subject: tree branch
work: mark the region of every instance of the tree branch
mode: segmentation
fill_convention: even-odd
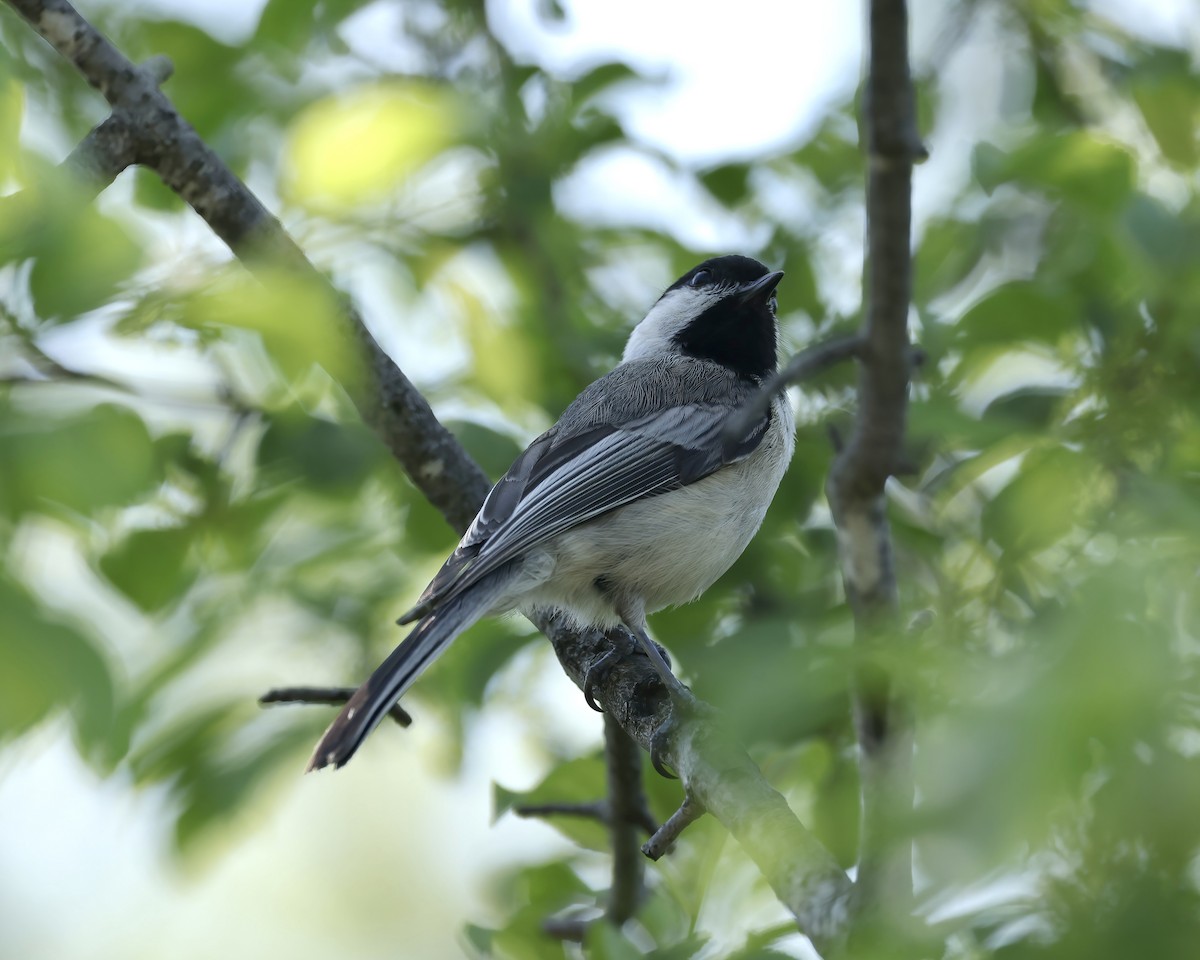
[[[723,430],[726,443],[736,445],[746,436],[755,423],[765,415],[774,397],[788,387],[813,377],[835,365],[860,354],[863,340],[857,335],[831,339],[808,348],[792,357],[790,361],[766,382],[755,396],[727,418]]]
[[[912,722],[887,673],[873,661],[872,651],[885,638],[894,640],[898,601],[890,531],[886,517],[884,486],[904,461],[907,392],[911,359],[906,320],[911,296],[911,178],[914,159],[924,156],[915,126],[915,102],[908,61],[906,0],[872,0],[870,7],[870,61],[864,121],[868,159],[864,326],[862,330],[857,413],[852,433],[833,464],[826,488],[837,530],[845,590],[855,618],[861,666],[855,679],[855,718],[860,750],[862,789],[862,825],[856,904],[860,912],[874,913],[884,907],[906,914],[912,895],[911,843],[901,827],[912,808]]]
[[[92,138],[93,148],[102,151],[129,134],[135,161],[150,167],[209,224],[251,270],[280,263],[320,276],[276,220],[200,138],[157,87],[153,71],[135,68],[64,0],[7,0],[106,97],[126,126]],[[745,847],[801,928],[820,949],[833,946],[845,936],[852,885],[831,855],[795,817],[783,796],[773,789],[742,750],[721,741],[709,724],[685,721],[662,755],[692,793]],[[357,312],[347,304],[346,317],[364,353],[370,380],[352,395],[365,421],[373,427],[419,488],[457,530],[464,530],[490,487],[484,473],[434,415],[424,398],[377,344]],[[596,683],[594,696],[644,750],[671,709],[652,669],[644,658],[625,658]],[[566,673],[580,687],[588,670],[611,646],[602,632],[566,629],[550,610],[534,615],[534,623],[547,634]],[[110,156],[85,168],[105,174],[121,166]]]
[[[684,718],[679,724],[677,733],[663,750],[663,760],[676,772],[688,793],[730,832],[759,868],[779,898],[820,953],[836,949],[848,932],[853,885],[829,852],[795,816],[784,797],[769,784],[741,747],[727,740],[712,720]],[[603,675],[594,688],[595,699],[643,749],[649,750],[653,735],[670,714],[669,700],[647,658],[627,657]],[[534,614],[533,622],[549,636],[566,674],[581,688],[589,665],[601,659],[610,643],[598,630],[576,634],[562,628],[552,610]]]
[[[70,383],[118,393],[132,399],[161,405],[202,409],[212,408],[228,410],[233,413],[248,413],[248,408],[223,387],[213,396],[190,396],[165,389],[163,383],[142,382],[138,383],[115,379],[106,375],[67,366],[45,352],[38,341],[36,334],[28,329],[4,306],[0,304],[0,321],[19,342],[22,358],[36,371],[36,375],[14,374],[0,375],[0,384],[7,386],[18,385],[38,385]]]
[[[517,818],[538,819],[553,816],[565,816],[596,821],[607,825],[610,820],[609,804],[604,800],[574,803],[566,802],[552,802],[514,806],[511,811]]]
[[[643,853],[652,860],[658,860],[670,849],[686,827],[703,816],[705,810],[690,793],[685,793],[684,799],[679,807],[642,847]]]
[[[297,687],[275,688],[266,692],[260,697],[258,702],[263,705],[277,704],[344,705],[354,693],[357,688],[349,687],[306,687]],[[405,728],[411,725],[413,717],[396,702],[387,713],[396,723]]]
[[[609,920],[619,926],[634,915],[642,899],[644,862],[640,849],[639,829],[644,828],[649,817],[642,781],[642,762],[640,750],[611,715],[606,713],[604,719],[606,772],[610,812],[609,828],[613,853],[613,876],[606,913]]]
[[[642,899],[644,862],[639,849],[638,830],[654,835],[656,826],[650,813],[643,788],[641,755],[638,747],[610,715],[604,714],[606,783],[607,799],[584,803],[546,803],[515,806],[511,812],[520,817],[569,816],[595,820],[609,827],[613,852],[612,878],[605,915],[613,924],[620,926],[634,915]],[[572,923],[587,923],[574,917]]]

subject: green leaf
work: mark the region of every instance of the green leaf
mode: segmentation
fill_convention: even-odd
[[[825,754],[829,759],[829,767],[824,776],[818,779],[811,826],[815,834],[843,867],[849,868],[857,860],[859,841],[859,801],[861,786],[856,756],[853,751],[823,743]]]
[[[505,882],[502,889],[503,893],[513,904],[508,921],[502,928],[494,931],[491,940],[494,955],[513,960],[563,960],[563,945],[547,935],[543,926],[547,917],[566,906],[594,902],[594,895],[588,890],[568,864],[561,862],[552,862],[523,869]]]
[[[1131,93],[1164,157],[1174,166],[1185,169],[1195,167],[1200,160],[1200,140],[1197,135],[1197,119],[1200,115],[1200,83],[1184,51],[1160,50],[1137,67],[1131,78]]]
[[[186,850],[204,837],[209,830],[227,821],[244,809],[252,792],[283,764],[295,761],[298,750],[311,742],[312,732],[306,728],[292,730],[274,737],[265,748],[257,749],[235,759],[215,756],[196,766],[192,757],[181,758],[188,766],[179,791],[184,806],[175,825],[175,841],[180,850]],[[207,749],[212,750],[218,744],[208,744]]]
[[[768,947],[756,946],[746,948],[728,956],[726,960],[788,960],[792,954],[774,950]]]
[[[982,144],[975,149],[973,167],[977,181],[989,193],[1002,184],[1011,182],[1041,190],[1099,214],[1111,214],[1126,202],[1134,187],[1135,164],[1133,155],[1125,145],[1079,130],[1061,134],[1038,133],[1009,154],[989,144]]]
[[[693,934],[691,917],[663,885],[655,884],[646,889],[646,895],[638,910],[637,921],[659,946],[680,944],[691,945],[694,951],[707,942],[707,937]],[[663,779],[653,774],[647,784]],[[672,797],[672,803],[677,807],[678,795]]]
[[[164,184],[159,176],[150,169],[138,166],[134,170],[134,199],[139,206],[159,212],[175,213],[182,212],[187,204],[176,193]]]
[[[191,768],[199,759],[210,752],[210,745],[220,741],[235,725],[239,704],[233,701],[226,701],[219,704],[192,711],[186,714],[180,711],[173,715],[170,723],[142,742],[130,758],[130,768],[136,782],[143,784],[172,779],[182,771]]]
[[[751,167],[747,164],[731,163],[714,168],[700,175],[700,179],[705,188],[722,203],[728,206],[736,205],[745,199],[749,188],[749,172]]]
[[[117,546],[99,559],[99,568],[109,581],[144,611],[155,612],[180,599],[197,575],[197,570],[187,563],[193,540],[193,532],[188,526],[134,531]]]
[[[585,955],[591,960],[636,960],[647,955],[640,949],[620,930],[610,923],[599,922],[589,925],[584,940]]]
[[[571,84],[571,98],[577,104],[581,104],[597,94],[619,83],[639,79],[638,73],[626,63],[611,62],[600,65],[586,73]]]
[[[129,680],[116,712],[111,736],[107,740],[105,753],[100,759],[104,769],[111,771],[127,756],[135,733],[141,733],[143,745],[145,734],[143,726],[152,715],[157,715],[156,706],[165,689],[192,668],[223,638],[225,624],[221,619],[201,612],[196,621],[148,670]],[[222,608],[222,614],[231,612],[228,607],[216,601]]]
[[[84,191],[63,171],[56,168],[36,170],[28,188],[17,195],[0,199],[0,263],[33,260],[28,286],[38,315],[42,320],[62,322],[104,305],[142,263],[143,253],[122,225],[98,212]]]
[[[990,193],[998,186],[1006,181],[1009,155],[1000,148],[988,142],[982,142],[976,146],[972,154],[972,169],[975,179],[986,192]]]
[[[65,320],[104,305],[141,264],[143,257],[141,249],[120,225],[88,207],[78,212],[71,227],[57,232],[57,236],[35,260],[30,277],[30,289],[39,317],[51,320]]]
[[[1002,547],[1008,560],[1019,560],[1056,542],[1073,529],[1091,507],[1109,495],[1105,478],[1091,458],[1060,445],[1029,452],[1024,459],[1016,476],[985,507],[982,518],[983,533]]]
[[[843,113],[830,117],[810,142],[793,155],[793,159],[812,174],[826,191],[836,194],[851,188],[859,187],[863,181],[864,158],[859,145],[857,131],[853,118]]]
[[[1122,220],[1138,251],[1146,259],[1146,267],[1166,273],[1174,279],[1174,273],[1181,271],[1191,271],[1200,256],[1200,220],[1194,215],[1182,215],[1171,209],[1158,198],[1139,192],[1125,211]]]
[[[383,201],[444,151],[459,142],[473,125],[474,105],[459,96],[451,85],[394,78],[386,82],[358,85],[337,96],[311,102],[295,117],[288,130],[284,154],[287,196],[319,211],[336,216],[354,208],[371,207]]]
[[[723,717],[740,740],[755,742],[764,739],[794,741],[822,727],[842,713],[845,681],[838,674],[845,666],[796,643],[793,619],[779,616],[748,621],[741,625],[734,636],[688,650],[687,663],[696,676],[695,688],[702,699],[721,704]],[[747,648],[756,651],[753,659],[745,656]]]
[[[379,445],[373,435],[360,423],[335,423],[321,418],[283,414],[272,418],[259,444],[258,459],[261,468],[278,481],[301,477],[314,491],[334,496],[352,493],[360,488],[367,475],[379,461]]]
[[[371,0],[270,0],[263,9],[254,39],[254,45],[263,49],[277,59],[280,52],[301,53],[316,36],[330,33],[354,12],[368,4]]]
[[[22,85],[4,71],[0,75],[0,179],[7,180],[17,171],[20,155],[19,138],[25,103],[25,93]]]
[[[466,923],[463,929],[463,935],[474,957],[493,957],[493,942],[495,930],[472,923]]]
[[[0,502],[8,513],[16,517],[28,511],[44,510],[53,505],[86,514],[106,507],[130,503],[162,481],[162,471],[143,420],[125,408],[103,403],[88,412],[63,419],[44,418],[36,420],[17,415],[5,418],[0,411]]]
[[[558,763],[537,786],[526,792],[514,792],[495,785],[493,797],[497,815],[516,806],[556,803],[592,803],[607,797],[606,774],[603,758],[598,754]],[[609,849],[609,835],[607,826],[590,818],[567,815],[552,815],[543,819],[573,841],[589,849],[604,851]]]
[[[262,10],[254,39],[256,44],[270,48],[280,48],[292,52],[300,52],[313,37],[314,12],[321,0],[268,0]]]
[[[253,276],[232,271],[223,283],[186,299],[176,322],[210,337],[234,329],[251,331],[259,337],[283,376],[293,381],[306,381],[318,366],[353,393],[361,376],[360,359],[346,334],[342,299],[316,275],[280,268],[268,269],[260,265]],[[270,406],[270,395],[262,400],[263,406]]]
[[[781,299],[780,309],[785,314],[795,310],[803,311],[815,319],[823,317],[827,309],[821,298],[821,294],[809,252],[805,245],[785,238],[780,238],[786,245],[786,252],[781,267],[786,275],[779,295]]]
[[[535,639],[518,624],[497,618],[488,618],[471,627],[468,641],[451,645],[439,658],[433,669],[421,679],[421,694],[435,699],[447,707],[449,724],[459,733],[464,715],[463,706],[482,706],[487,686],[515,654]]]
[[[65,624],[51,619],[23,590],[7,579],[0,578],[0,699],[0,740],[19,734],[56,709],[69,709],[74,717],[76,733],[85,755],[97,755],[112,727],[114,712],[113,682],[105,660],[84,636]]]
[[[222,131],[240,110],[252,110],[251,104],[260,103],[263,98],[255,96],[241,77],[243,49],[219,41],[205,31],[193,25],[174,20],[139,20],[135,22],[141,34],[139,40],[144,56],[167,55],[173,63],[175,79],[165,88],[178,110],[210,145],[223,145]],[[208,82],[202,83],[183,82],[189,77],[206,77]],[[243,149],[247,138],[243,135],[241,145]]]
[[[925,303],[941,294],[948,292],[960,283],[980,261],[984,249],[978,224],[960,220],[944,218],[931,221],[926,226],[914,260],[914,300],[918,303]]]
[[[539,16],[550,26],[559,26],[567,22],[568,14],[560,0],[537,0],[535,8]]]
[[[708,936],[698,933],[694,933],[674,943],[656,948],[645,955],[650,960],[691,960],[709,955],[705,949],[711,940]]]
[[[1070,392],[1067,388],[1051,386],[1032,386],[1021,388],[996,398],[984,409],[983,419],[999,420],[1017,428],[1033,431],[1042,431],[1048,429],[1053,421],[1057,420],[1064,399]]]
[[[1054,344],[1067,332],[1080,328],[1080,307],[1072,295],[1063,289],[1029,281],[1012,281],[993,290],[966,312],[960,319],[956,329],[958,339],[967,347],[1024,341]]]

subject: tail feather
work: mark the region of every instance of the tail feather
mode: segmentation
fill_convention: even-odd
[[[510,577],[508,570],[501,570],[486,578],[462,595],[423,616],[412,631],[354,694],[323,735],[308,764],[307,772],[331,765],[339,768],[349,761],[362,743],[417,678],[458,635],[486,614],[504,591]]]

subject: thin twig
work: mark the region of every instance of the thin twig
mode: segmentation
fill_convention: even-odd
[[[23,385],[54,384],[66,382],[117,392],[138,400],[165,405],[198,408],[222,408],[236,412],[249,410],[229,391],[224,389],[217,397],[187,397],[160,392],[161,384],[153,384],[155,392],[148,392],[148,384],[136,384],[89,371],[79,370],[64,364],[46,352],[41,346],[35,334],[17,319],[9,309],[0,304],[0,319],[20,343],[20,349],[29,365],[37,372],[37,376],[10,374],[0,376],[0,385]]]
[[[552,917],[545,920],[542,925],[542,929],[546,934],[554,939],[567,942],[582,943],[591,924],[589,918],[573,917]]]
[[[552,816],[566,816],[594,820],[607,825],[610,819],[609,807],[607,801],[599,800],[598,801],[574,803],[554,802],[513,806],[512,813],[520,818],[544,818]]]
[[[344,705],[354,693],[356,688],[350,687],[287,687],[272,689],[260,696],[258,701],[261,705],[282,704],[334,705]],[[412,724],[412,717],[397,703],[390,708],[388,715],[403,728]]]
[[[727,445],[737,445],[766,413],[775,396],[790,386],[811,378],[835,365],[858,355],[863,344],[858,334],[834,338],[809,347],[792,357],[790,361],[767,381],[753,398],[727,417],[723,430],[723,435]]]
[[[680,806],[642,847],[642,852],[652,860],[658,860],[671,848],[685,828],[705,814],[705,808],[691,794],[685,793],[684,799]]]

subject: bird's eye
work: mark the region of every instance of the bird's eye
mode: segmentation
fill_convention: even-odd
[[[690,278],[689,285],[694,288],[700,287],[711,281],[712,276],[709,270],[699,270]]]

